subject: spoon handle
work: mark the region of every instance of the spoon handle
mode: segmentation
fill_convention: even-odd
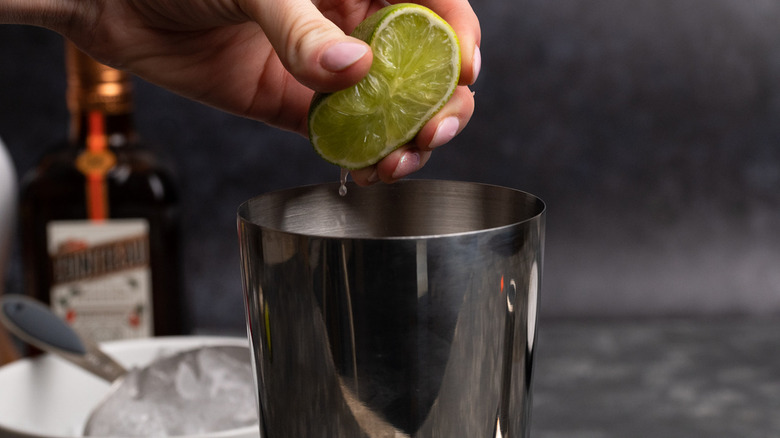
[[[24,341],[42,350],[56,355],[108,381],[112,382],[128,372],[124,367],[102,351],[96,344],[83,339],[64,321],[52,312],[48,306],[27,296],[16,294],[0,296],[0,321],[6,326],[9,331]]]

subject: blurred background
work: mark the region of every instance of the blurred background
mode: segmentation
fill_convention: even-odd
[[[776,436],[780,426],[780,246],[780,15],[780,2],[769,0],[473,0],[472,4],[481,20],[483,68],[476,86],[476,113],[463,134],[437,152],[416,178],[456,179],[503,185],[534,193],[546,201],[548,208],[539,351],[534,384],[534,436],[541,438]],[[274,189],[337,180],[339,169],[318,159],[306,139],[191,102],[142,81],[136,81],[137,126],[142,136],[177,168],[183,218],[183,263],[190,316],[200,332],[244,333],[244,318],[235,221],[236,206],[250,197]],[[46,29],[0,25],[0,132],[20,176],[29,170],[41,154],[67,134],[63,40]],[[16,241],[5,281],[6,291],[21,292],[21,264]]]
[[[499,1],[477,0],[471,2],[482,23],[483,70],[475,87],[477,110],[464,133],[438,152],[416,178],[456,179],[498,184],[532,192],[547,201],[548,219],[541,317],[770,316],[780,313],[780,47],[780,3],[770,0],[527,0]],[[142,136],[176,167],[181,192],[184,234],[183,260],[190,315],[199,330],[243,331],[244,323],[235,221],[236,206],[263,191],[338,179],[339,169],[320,160],[304,138],[189,101],[140,80],[136,85],[137,127]],[[0,132],[20,176],[30,169],[41,154],[67,134],[63,38],[45,29],[0,25]],[[21,291],[21,269],[17,241],[5,281],[8,292]]]

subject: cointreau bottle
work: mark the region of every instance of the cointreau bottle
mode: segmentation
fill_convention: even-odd
[[[25,288],[27,293],[51,305],[52,309],[82,334],[96,341],[101,341],[187,333],[186,312],[181,288],[178,240],[179,235],[178,196],[171,176],[151,152],[140,144],[133,123],[132,79],[128,74],[98,63],[71,44],[66,42],[66,63],[68,79],[67,101],[71,117],[70,139],[43,157],[36,168],[23,179],[20,200],[20,218]]]

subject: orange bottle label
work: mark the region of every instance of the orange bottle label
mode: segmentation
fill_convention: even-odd
[[[86,193],[87,215],[89,219],[99,221],[107,219],[109,214],[108,207],[108,190],[105,176],[116,164],[116,157],[108,148],[108,143],[104,123],[104,115],[98,111],[92,111],[88,116],[89,130],[87,136],[87,147],[76,159],[76,168],[86,176]]]
[[[105,176],[116,164],[116,157],[110,150],[95,151],[91,151],[87,149],[80,154],[76,160],[76,166],[79,171],[88,177],[101,178]]]

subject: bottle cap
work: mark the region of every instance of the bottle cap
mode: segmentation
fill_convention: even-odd
[[[67,92],[68,108],[74,113],[81,110],[96,110],[111,114],[128,113],[132,111],[132,79],[128,73],[109,67],[96,61],[76,47],[72,42],[66,42],[66,65],[68,85]]]

